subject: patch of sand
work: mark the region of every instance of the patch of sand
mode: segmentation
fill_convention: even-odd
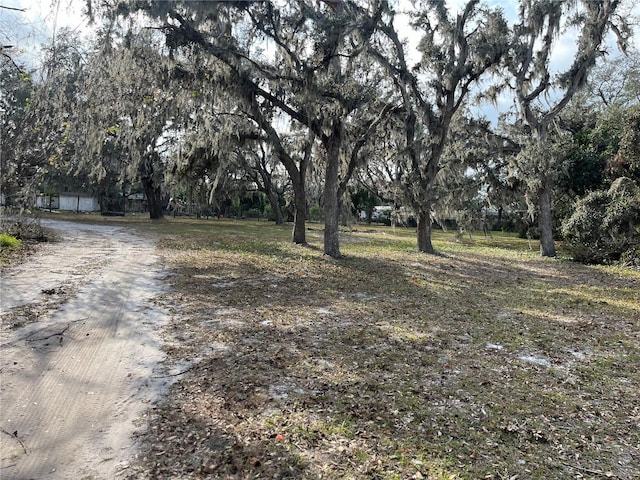
[[[159,329],[166,320],[166,314],[155,301],[162,292],[164,272],[151,241],[122,228],[46,220],[42,226],[55,229],[62,241],[48,245],[25,262],[2,272],[0,351],[0,478],[40,478],[57,479],[79,478],[108,479],[127,467],[133,451],[136,422],[167,385],[167,378],[157,373],[163,356],[160,350]],[[27,320],[16,318],[16,311],[41,305],[39,317]]]

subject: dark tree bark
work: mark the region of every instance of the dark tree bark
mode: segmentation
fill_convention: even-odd
[[[283,214],[280,205],[278,197],[272,189],[266,193],[273,213],[274,213],[274,220],[276,225],[280,225],[284,224]]]
[[[418,251],[422,253],[435,254],[435,250],[432,244],[431,237],[431,228],[432,224],[431,215],[429,210],[422,210],[418,213],[417,226],[417,235]]]
[[[161,186],[156,182],[155,178],[156,176],[151,159],[145,159],[141,165],[140,174],[140,178],[146,198],[147,198],[150,219],[154,220],[163,219],[162,196]]]
[[[162,198],[160,186],[156,185],[151,178],[143,177],[141,181],[148,203],[149,213],[150,219],[154,220],[163,219]]]
[[[292,242],[296,244],[306,245],[306,197],[305,182],[298,179],[298,181],[292,181],[294,193],[294,224]]]
[[[339,186],[340,149],[342,141],[342,125],[335,127],[331,135],[323,139],[326,155],[325,183],[324,188],[324,208],[325,218],[324,241],[324,254],[336,258],[340,258],[339,237],[340,199],[338,194]]]
[[[551,194],[552,187],[551,183],[548,179],[544,179],[542,187],[539,194],[538,203],[538,224],[540,231],[540,247],[541,255],[547,257],[556,257],[556,251],[553,236],[553,218]]]
[[[289,157],[289,168],[287,168],[294,188],[294,206],[295,204],[294,219],[293,243],[306,245],[306,227],[307,211],[306,188],[306,179],[307,169],[310,165],[315,135],[312,130],[309,130],[307,141],[300,161],[297,170],[294,163]]]

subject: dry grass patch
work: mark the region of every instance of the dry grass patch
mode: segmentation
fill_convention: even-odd
[[[640,310],[638,299],[640,273],[538,258],[523,241],[505,237],[458,244],[446,236],[437,237],[438,257],[414,253],[411,232],[375,228],[345,234],[342,261],[323,258],[320,249],[287,244],[288,230],[255,223],[183,221],[162,226],[163,252],[171,271],[172,292],[166,302],[175,315],[165,334],[177,379],[166,401],[156,407],[143,440],[139,464],[131,466],[131,478],[274,478],[311,479],[600,478],[638,478],[640,471]],[[309,232],[312,245],[320,245],[321,232]]]

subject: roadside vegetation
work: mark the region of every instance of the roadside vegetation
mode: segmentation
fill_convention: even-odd
[[[5,266],[11,263],[17,256],[22,246],[22,241],[13,236],[4,233],[0,233],[0,267]]]
[[[0,248],[3,249],[11,249],[16,248],[20,246],[21,242],[20,240],[10,235],[6,234],[0,234]]]
[[[48,235],[41,227],[37,218],[33,218],[22,214],[14,214],[6,209],[1,212],[0,219],[0,267],[7,266],[18,261],[33,250],[34,245],[39,242],[49,241]]]
[[[497,478],[637,478],[640,474],[640,303],[640,273],[637,269],[583,265],[565,260],[544,258],[524,240],[500,234],[487,239],[480,234],[457,241],[454,233],[433,232],[438,255],[416,254],[414,229],[360,226],[340,232],[345,257],[339,261],[322,254],[322,230],[308,229],[309,247],[290,244],[290,228],[258,222],[176,220],[146,223],[140,227],[157,235],[170,276],[163,302],[173,316],[164,333],[169,363],[167,378],[175,381],[166,399],[151,410],[146,430],[141,430],[139,459],[125,470],[129,478],[459,479]]]

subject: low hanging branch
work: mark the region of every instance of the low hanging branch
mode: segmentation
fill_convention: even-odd
[[[4,9],[8,10],[21,12],[25,12],[27,10],[24,8],[12,7],[1,5],[0,4],[0,9]]]

